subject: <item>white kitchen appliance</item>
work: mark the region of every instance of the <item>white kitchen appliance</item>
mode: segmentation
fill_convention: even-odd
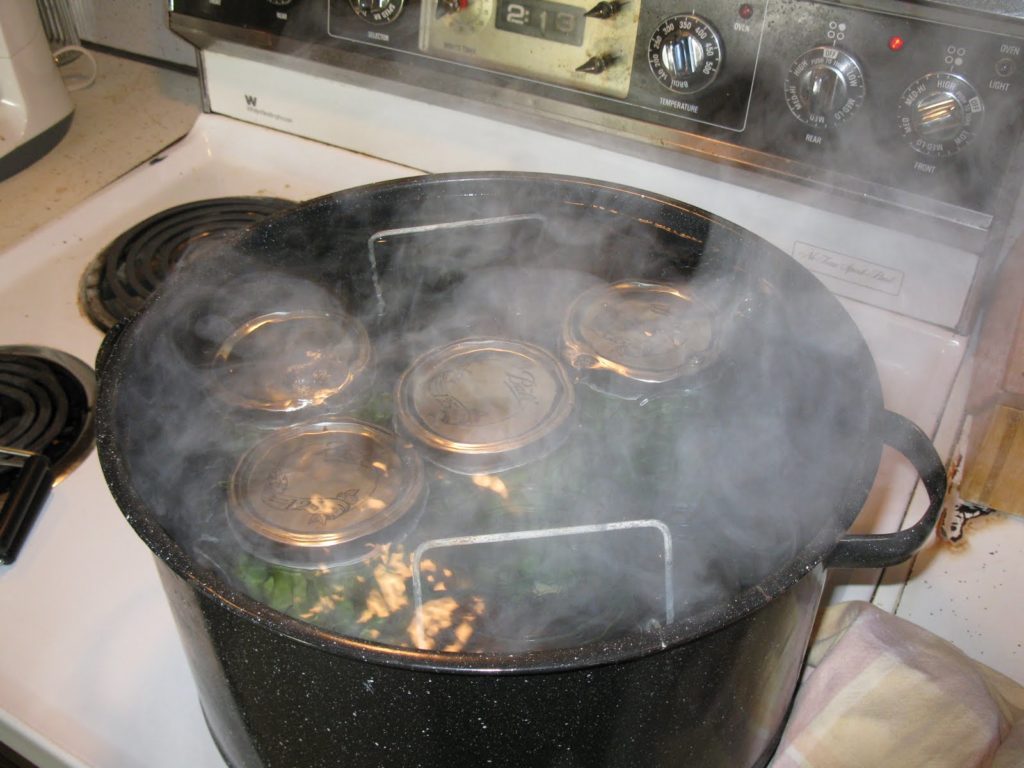
[[[969,336],[1008,238],[1021,230],[1024,2],[930,2],[776,0],[690,3],[515,0],[174,0],[171,27],[200,46],[205,113],[187,137],[0,256],[0,315],[9,343],[49,345],[93,361],[104,334],[86,320],[75,300],[88,267],[111,241],[154,213],[192,201],[224,195],[266,195],[301,200],[350,186],[424,172],[506,169],[582,175],[640,187],[706,208],[759,234],[802,262],[839,296],[869,344],[882,380],[885,405],[921,425],[948,459],[956,442]],[[16,563],[0,568],[0,602],[8,631],[0,632],[0,739],[40,765],[115,768],[221,766],[152,563],[110,497],[94,455],[53,491]],[[973,656],[1017,678],[1024,677],[1024,613],[1010,586],[1022,578],[1024,526],[1009,523],[959,557],[953,570],[932,554],[908,570],[834,577],[830,599],[865,599],[940,632]],[[919,516],[926,502],[913,471],[888,451],[855,533],[890,531]]]
[[[34,0],[6,0],[0,6],[0,180],[10,176],[39,159],[59,143],[70,127],[74,107],[53,59]]]

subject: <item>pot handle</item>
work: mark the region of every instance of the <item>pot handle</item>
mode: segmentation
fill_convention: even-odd
[[[930,439],[912,422],[899,414],[884,409],[878,423],[880,435],[884,443],[895,449],[911,462],[918,472],[930,499],[930,505],[920,520],[911,527],[889,534],[848,535],[841,539],[826,558],[826,566],[832,568],[877,568],[898,564],[908,559],[922,547],[936,526],[947,489],[947,479],[945,467]]]

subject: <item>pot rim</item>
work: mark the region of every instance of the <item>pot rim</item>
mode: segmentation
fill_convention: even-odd
[[[822,564],[862,508],[876,475],[883,444],[875,424],[884,411],[877,370],[858,329],[836,298],[821,285],[822,298],[834,302],[840,322],[849,324],[872,365],[868,379],[874,392],[870,394],[877,407],[868,411],[870,422],[865,429],[861,465],[850,469],[849,477],[831,518],[837,525],[821,527],[790,561],[755,585],[703,611],[686,616],[655,632],[631,633],[612,640],[601,640],[572,647],[505,653],[472,653],[433,651],[386,645],[335,634],[277,611],[199,571],[192,560],[153,517],[129,480],[129,470],[117,449],[111,423],[115,409],[116,368],[133,346],[134,337],[124,332],[134,325],[137,315],[104,339],[98,357],[102,364],[97,402],[97,447],[103,472],[114,498],[129,524],[157,557],[198,594],[238,616],[299,643],[366,662],[429,672],[497,675],[543,673],[585,668],[634,660],[678,646],[717,631],[758,610]],[[697,207],[647,191],[603,181],[555,174],[514,172],[471,172],[417,176],[379,182],[330,194],[305,202],[303,208],[331,204],[355,193],[368,196],[387,189],[487,182],[561,184],[630,196],[713,224],[745,239],[764,242],[748,230]],[[264,219],[259,229],[269,229],[297,209],[289,209]]]

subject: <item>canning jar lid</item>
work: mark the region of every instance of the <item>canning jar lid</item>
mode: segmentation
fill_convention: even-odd
[[[452,471],[470,474],[503,471],[542,456],[558,445],[568,434],[575,405],[572,383],[559,359],[539,346],[516,340],[468,338],[439,347],[420,356],[400,377],[395,390],[396,420],[399,430],[419,446],[432,461]]]
[[[264,313],[246,320],[221,342],[215,354],[212,369],[217,394],[226,402],[240,408],[276,413],[293,413],[352,398],[364,383],[371,358],[371,344],[366,330],[358,320],[343,312],[315,310],[285,310]]]
[[[582,381],[602,391],[626,397],[637,397],[651,390],[651,386],[680,381],[704,372],[717,359],[716,330],[713,311],[684,287],[638,280],[625,280],[608,285],[595,287],[581,294],[570,306],[563,325],[563,354],[568,364],[579,372]]]
[[[266,561],[299,567],[335,566],[354,563],[372,556],[381,544],[398,539],[413,523],[426,495],[422,462],[416,452],[392,432],[354,419],[303,424],[277,430],[251,447],[241,459],[230,481],[228,504],[228,523],[248,551]]]

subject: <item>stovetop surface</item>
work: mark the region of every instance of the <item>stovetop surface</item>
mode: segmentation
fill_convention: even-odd
[[[6,628],[0,635],[0,739],[40,765],[224,767],[223,761],[210,739],[150,554],[127,525],[112,500],[94,452],[50,496],[14,566],[0,566],[0,611]],[[257,195],[303,200],[344,187],[418,174],[417,170],[207,115],[185,139],[1,255],[0,304],[7,343],[51,345],[92,363],[103,336],[83,314],[78,301],[79,281],[88,264],[115,236],[156,212],[194,200],[225,195]]]
[[[187,665],[148,550],[127,525],[111,499],[94,453],[56,489],[15,565],[0,568],[0,611],[5,623],[0,644],[0,738],[42,765],[123,766],[223,766],[204,724]],[[193,200],[224,195],[263,195],[302,200],[349,186],[417,174],[417,170],[220,117],[203,114],[187,138],[0,256],[0,313],[7,343],[50,345],[91,362],[103,336],[83,315],[78,303],[79,280],[87,265],[116,235],[158,211]],[[964,356],[964,339],[947,330],[850,300],[843,300],[877,358],[887,407],[904,414],[933,434]],[[907,465],[887,452],[873,492],[855,530],[891,531],[901,523],[917,479]],[[833,574],[832,599],[872,599],[878,574]]]

